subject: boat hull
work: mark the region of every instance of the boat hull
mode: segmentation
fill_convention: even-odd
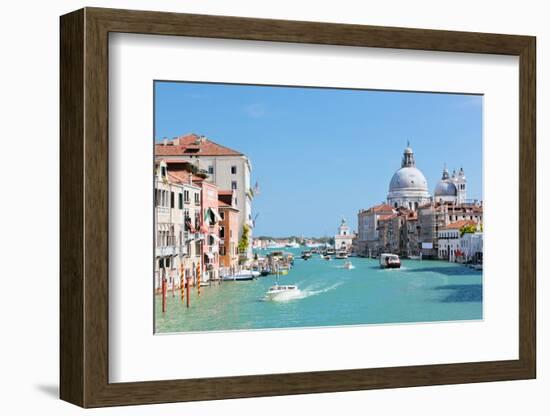
[[[392,263],[394,264],[380,265],[380,268],[385,269],[394,269],[402,267],[400,263]]]

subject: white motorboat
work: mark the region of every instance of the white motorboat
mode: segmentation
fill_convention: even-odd
[[[276,284],[270,288],[266,293],[266,299],[273,300],[280,297],[280,298],[297,293],[298,293],[299,289],[296,285],[282,285]]]
[[[265,298],[268,300],[284,300],[291,299],[300,293],[298,287],[295,285],[279,285],[279,278],[280,270],[281,269],[277,268],[276,273],[276,278],[275,285],[271,286],[266,293]]]
[[[335,258],[338,259],[347,259],[348,257],[348,256],[347,252],[343,251],[339,251],[338,253],[337,251]]]

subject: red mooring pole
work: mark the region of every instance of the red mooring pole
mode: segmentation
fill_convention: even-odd
[[[186,282],[186,307],[189,308],[190,306],[190,279],[191,278],[187,277]]]
[[[166,306],[167,288],[167,280],[164,273],[164,275],[162,279],[162,312],[165,313],[166,311]]]

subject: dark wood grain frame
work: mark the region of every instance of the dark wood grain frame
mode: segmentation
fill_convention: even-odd
[[[460,32],[245,18],[92,8],[85,8],[60,17],[60,56],[61,74],[60,107],[61,113],[60,234],[60,398],[83,407],[92,407],[345,391],[386,388],[527,379],[536,378],[536,144],[535,139],[536,117],[536,38],[528,36]],[[125,383],[109,383],[108,376],[108,221],[108,37],[111,32],[319,44],[509,55],[518,56],[520,68],[519,93],[519,134],[520,176],[519,231],[520,235],[519,266],[519,281],[519,360],[313,372]]]

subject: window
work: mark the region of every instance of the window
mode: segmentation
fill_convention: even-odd
[[[236,174],[237,172],[237,167],[236,165],[232,165],[231,168],[231,174]]]
[[[199,205],[200,203],[200,198],[199,193],[195,193],[194,196],[194,201],[196,205]]]
[[[178,207],[179,209],[183,209],[183,194],[179,193],[178,194]]]
[[[173,208],[174,208],[175,204],[175,197],[174,192],[170,192],[170,207]]]
[[[221,220],[225,220],[225,213],[224,211],[220,211],[219,213]]]
[[[214,167],[213,165],[209,165],[208,168],[208,172],[209,174],[213,174],[214,172]]]
[[[188,190],[184,190],[184,199],[185,203],[189,203],[190,199],[189,196],[189,192]]]
[[[232,181],[231,184],[231,188],[232,190],[236,190],[237,188],[237,181]]]
[[[220,250],[220,254],[221,256],[225,256],[226,254],[226,250],[225,246],[222,246],[218,249]]]
[[[165,178],[167,175],[167,171],[166,166],[161,166],[161,177]]]
[[[219,229],[219,236],[221,239],[225,238],[225,227],[223,226],[222,225]]]

